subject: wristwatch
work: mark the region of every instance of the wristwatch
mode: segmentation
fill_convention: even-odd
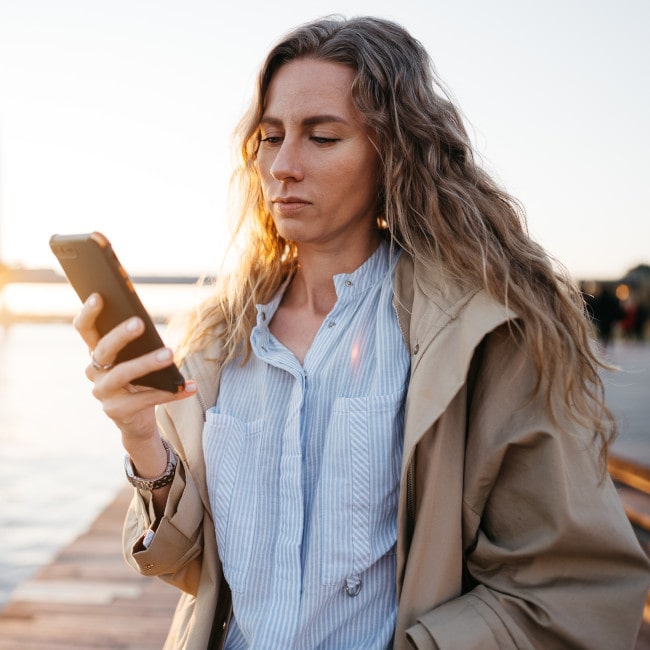
[[[167,454],[167,465],[165,471],[157,477],[149,479],[145,479],[138,476],[135,472],[131,458],[127,455],[125,458],[125,471],[127,479],[132,485],[138,489],[147,490],[156,490],[169,484],[173,481],[177,464],[177,457],[165,439],[161,440]]]

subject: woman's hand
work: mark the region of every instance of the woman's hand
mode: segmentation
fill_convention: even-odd
[[[115,423],[122,433],[124,445],[139,471],[145,470],[140,464],[148,465],[147,458],[151,459],[152,444],[157,448],[158,468],[164,471],[164,457],[160,451],[162,447],[156,427],[154,411],[155,405],[186,398],[196,392],[196,382],[187,381],[184,391],[175,394],[165,391],[133,385],[132,381],[150,372],[170,365],[173,361],[173,352],[166,347],[127,361],[112,366],[120,350],[143,333],[144,325],[141,319],[134,317],[120,324],[103,337],[98,333],[95,322],[103,307],[101,296],[93,294],[88,299],[74,320],[74,327],[80,334],[91,352],[92,360],[86,369],[86,376],[94,383],[93,394],[101,403],[104,411]]]

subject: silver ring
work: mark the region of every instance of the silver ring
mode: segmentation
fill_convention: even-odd
[[[91,363],[94,368],[101,371],[107,371],[113,368],[114,363],[101,364],[95,359],[94,354],[94,350],[91,350],[90,353]]]

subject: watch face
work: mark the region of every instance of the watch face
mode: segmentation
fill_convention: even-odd
[[[125,458],[125,472],[127,476],[127,478],[132,479],[136,478],[135,472],[130,457],[127,455]]]

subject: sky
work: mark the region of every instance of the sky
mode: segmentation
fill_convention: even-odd
[[[231,164],[231,133],[251,97],[255,75],[269,48],[291,27],[326,14],[371,14],[398,21],[426,46],[440,75],[463,112],[470,135],[488,171],[526,207],[529,231],[576,279],[617,278],[639,263],[650,263],[650,38],[650,3],[646,0],[548,0],[544,3],[525,0],[409,0],[253,1],[232,3],[217,0],[0,0],[0,260],[31,267],[56,267],[47,243],[51,234],[100,230],[108,237],[129,273],[208,274],[218,270],[227,237],[225,213]]]

